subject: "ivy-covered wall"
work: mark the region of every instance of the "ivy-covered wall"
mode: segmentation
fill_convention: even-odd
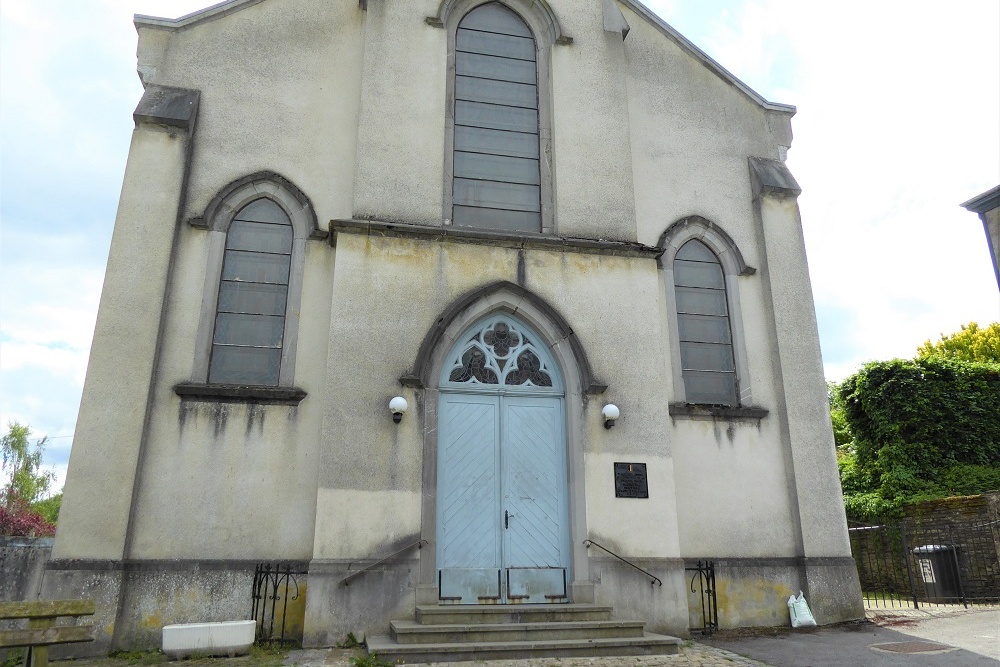
[[[856,519],[901,509],[904,505],[928,499],[1000,490],[1000,365],[962,361],[933,356],[914,360],[895,360],[869,363],[839,386],[839,395],[853,439],[853,456],[841,461],[842,482],[849,515]]]

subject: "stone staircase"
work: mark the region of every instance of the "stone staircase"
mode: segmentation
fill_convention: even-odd
[[[644,622],[612,620],[612,607],[589,604],[519,604],[515,605],[434,605],[416,607],[415,621],[392,621],[389,635],[367,637],[368,650],[377,653],[379,658],[394,664],[544,657],[580,657],[677,654],[681,639],[646,632]]]

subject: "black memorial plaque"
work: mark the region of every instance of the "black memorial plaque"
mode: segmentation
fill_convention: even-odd
[[[614,463],[616,497],[623,498],[649,498],[647,480],[646,463],[621,463]]]

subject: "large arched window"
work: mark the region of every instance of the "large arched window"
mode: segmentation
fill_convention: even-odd
[[[539,83],[536,44],[532,31],[522,18],[499,2],[491,2],[472,9],[460,21],[454,39],[455,65],[453,87],[453,114],[454,126],[452,160],[452,221],[454,225],[510,231],[542,231],[542,172],[540,165]]]
[[[262,197],[243,207],[234,217],[227,234],[218,298],[208,381],[212,383],[275,386],[279,383],[293,237],[293,229],[288,215],[272,200]]]
[[[718,225],[695,214],[675,222],[662,234],[658,245],[664,249],[661,262],[665,282],[673,385],[672,415],[684,415],[686,410],[679,406],[722,406],[748,411],[745,416],[759,417],[766,409],[754,407],[741,306],[740,282],[756,272],[745,260],[732,238]]]
[[[674,259],[673,276],[676,294],[678,336],[686,400],[690,403],[703,404],[737,405],[739,396],[725,279],[721,263],[711,249],[699,240],[693,239],[686,242],[677,252]]]
[[[307,239],[323,239],[326,235],[318,229],[316,214],[307,196],[288,180],[272,172],[259,172],[234,181],[220,191],[207,206],[204,216],[190,220],[193,227],[207,230],[209,234],[205,285],[191,382],[178,385],[178,393],[200,395],[198,387],[257,387],[265,398],[280,388],[291,388],[293,383]],[[239,393],[230,392],[225,397],[238,397]]]

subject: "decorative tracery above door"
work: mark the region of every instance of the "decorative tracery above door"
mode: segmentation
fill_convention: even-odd
[[[517,322],[505,316],[491,318],[479,324],[465,334],[460,345],[454,348],[445,369],[444,378],[451,385],[478,385],[529,388],[559,388],[558,372],[548,354],[537,345],[538,338]]]

